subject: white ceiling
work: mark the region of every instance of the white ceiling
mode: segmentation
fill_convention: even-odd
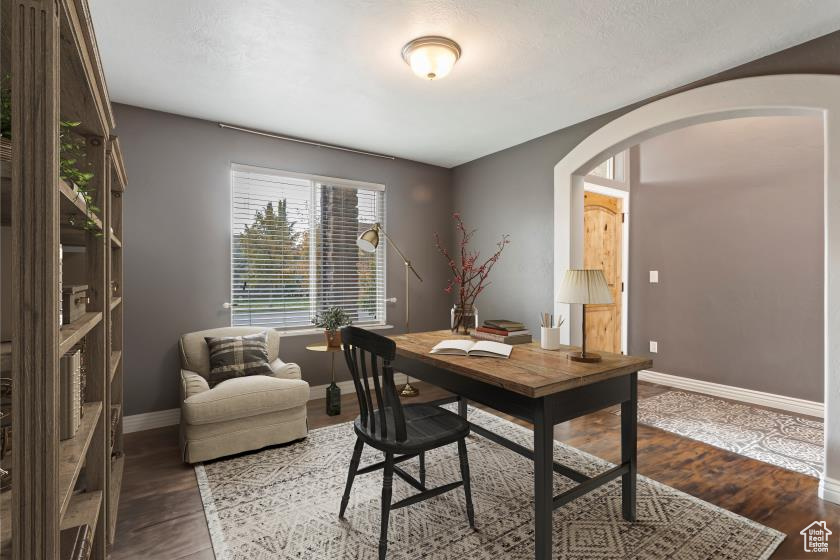
[[[307,0],[89,0],[110,92],[114,101],[357,148],[450,167],[511,146],[840,28],[840,2],[821,0],[475,0],[471,1]],[[456,39],[464,51],[451,76],[428,83],[415,77],[399,56],[402,45],[412,38],[432,33]]]

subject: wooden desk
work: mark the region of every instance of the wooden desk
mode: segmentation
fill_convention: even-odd
[[[471,400],[532,423],[534,427],[533,451],[479,426],[471,424],[472,431],[534,461],[535,525],[535,559],[540,560],[552,559],[552,511],[621,475],[622,479],[622,506],[624,519],[635,521],[636,461],[637,371],[652,367],[652,360],[602,352],[603,362],[591,364],[572,362],[565,355],[573,347],[564,347],[556,351],[541,350],[536,343],[515,346],[509,359],[468,357],[428,354],[432,347],[442,340],[468,337],[453,335],[449,330],[393,336],[397,346],[397,357],[393,364],[395,370],[441,387],[458,396],[437,403],[458,401],[460,414],[466,417],[466,401]],[[557,424],[617,404],[621,404],[621,464],[593,478],[553,461],[553,427]],[[554,472],[576,481],[579,485],[557,496],[552,495],[552,477]]]

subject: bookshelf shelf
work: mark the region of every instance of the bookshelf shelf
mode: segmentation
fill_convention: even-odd
[[[120,364],[122,356],[122,352],[119,350],[113,350],[111,354],[109,362],[109,382],[112,382]]]
[[[103,497],[102,491],[91,491],[72,495],[69,505],[61,521],[60,528],[62,530],[85,524],[95,528],[99,516]]]
[[[120,297],[116,297],[111,299],[110,305],[110,309],[113,310],[117,307],[122,303],[122,298]]]
[[[58,179],[58,189],[62,196],[61,203],[62,223],[66,222],[72,227],[82,228],[86,219],[90,220],[100,233],[103,229],[103,225],[101,219],[96,215],[88,211],[87,205],[81,194],[68,185],[65,181]],[[72,220],[75,223],[69,224]]]
[[[74,437],[60,442],[59,447],[59,495],[61,500],[60,517],[63,517],[70,503],[73,489],[77,480],[93,437],[97,423],[100,421],[102,413],[102,401],[83,404],[84,413],[78,431]]]
[[[111,232],[111,242],[112,248],[122,248],[122,243],[115,233]]]
[[[102,312],[89,312],[84,314],[77,320],[65,325],[61,325],[60,333],[59,355],[65,354],[84,337],[97,325],[101,322],[103,316]]]

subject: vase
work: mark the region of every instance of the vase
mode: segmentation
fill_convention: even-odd
[[[340,414],[341,410],[341,391],[337,384],[333,381],[326,389],[326,415],[333,416]]]
[[[325,336],[328,347],[333,348],[341,348],[341,338],[339,330],[325,330]]]
[[[454,333],[467,335],[478,326],[478,309],[474,306],[464,306],[456,304],[452,307],[450,315],[451,331]]]

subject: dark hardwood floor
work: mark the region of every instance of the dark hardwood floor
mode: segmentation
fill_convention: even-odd
[[[786,533],[787,537],[772,558],[777,559],[810,558],[840,558],[840,506],[824,502],[817,497],[818,480],[785,470],[655,428],[639,425],[639,473],[726,509]],[[177,426],[125,435],[126,460],[115,544],[111,552],[112,559],[201,560],[214,558],[193,468],[180,462],[177,440]],[[619,462],[619,417],[605,410],[559,425],[555,431],[555,439],[613,462]],[[342,415],[327,417],[323,398],[309,402],[309,419],[311,430],[351,420],[358,414],[354,394],[342,396]],[[825,520],[834,532],[828,553],[805,553],[800,531],[815,520]],[[412,400],[416,402],[440,398],[446,395],[445,391],[420,383],[421,395]],[[640,382],[639,397],[646,398],[670,389]]]

